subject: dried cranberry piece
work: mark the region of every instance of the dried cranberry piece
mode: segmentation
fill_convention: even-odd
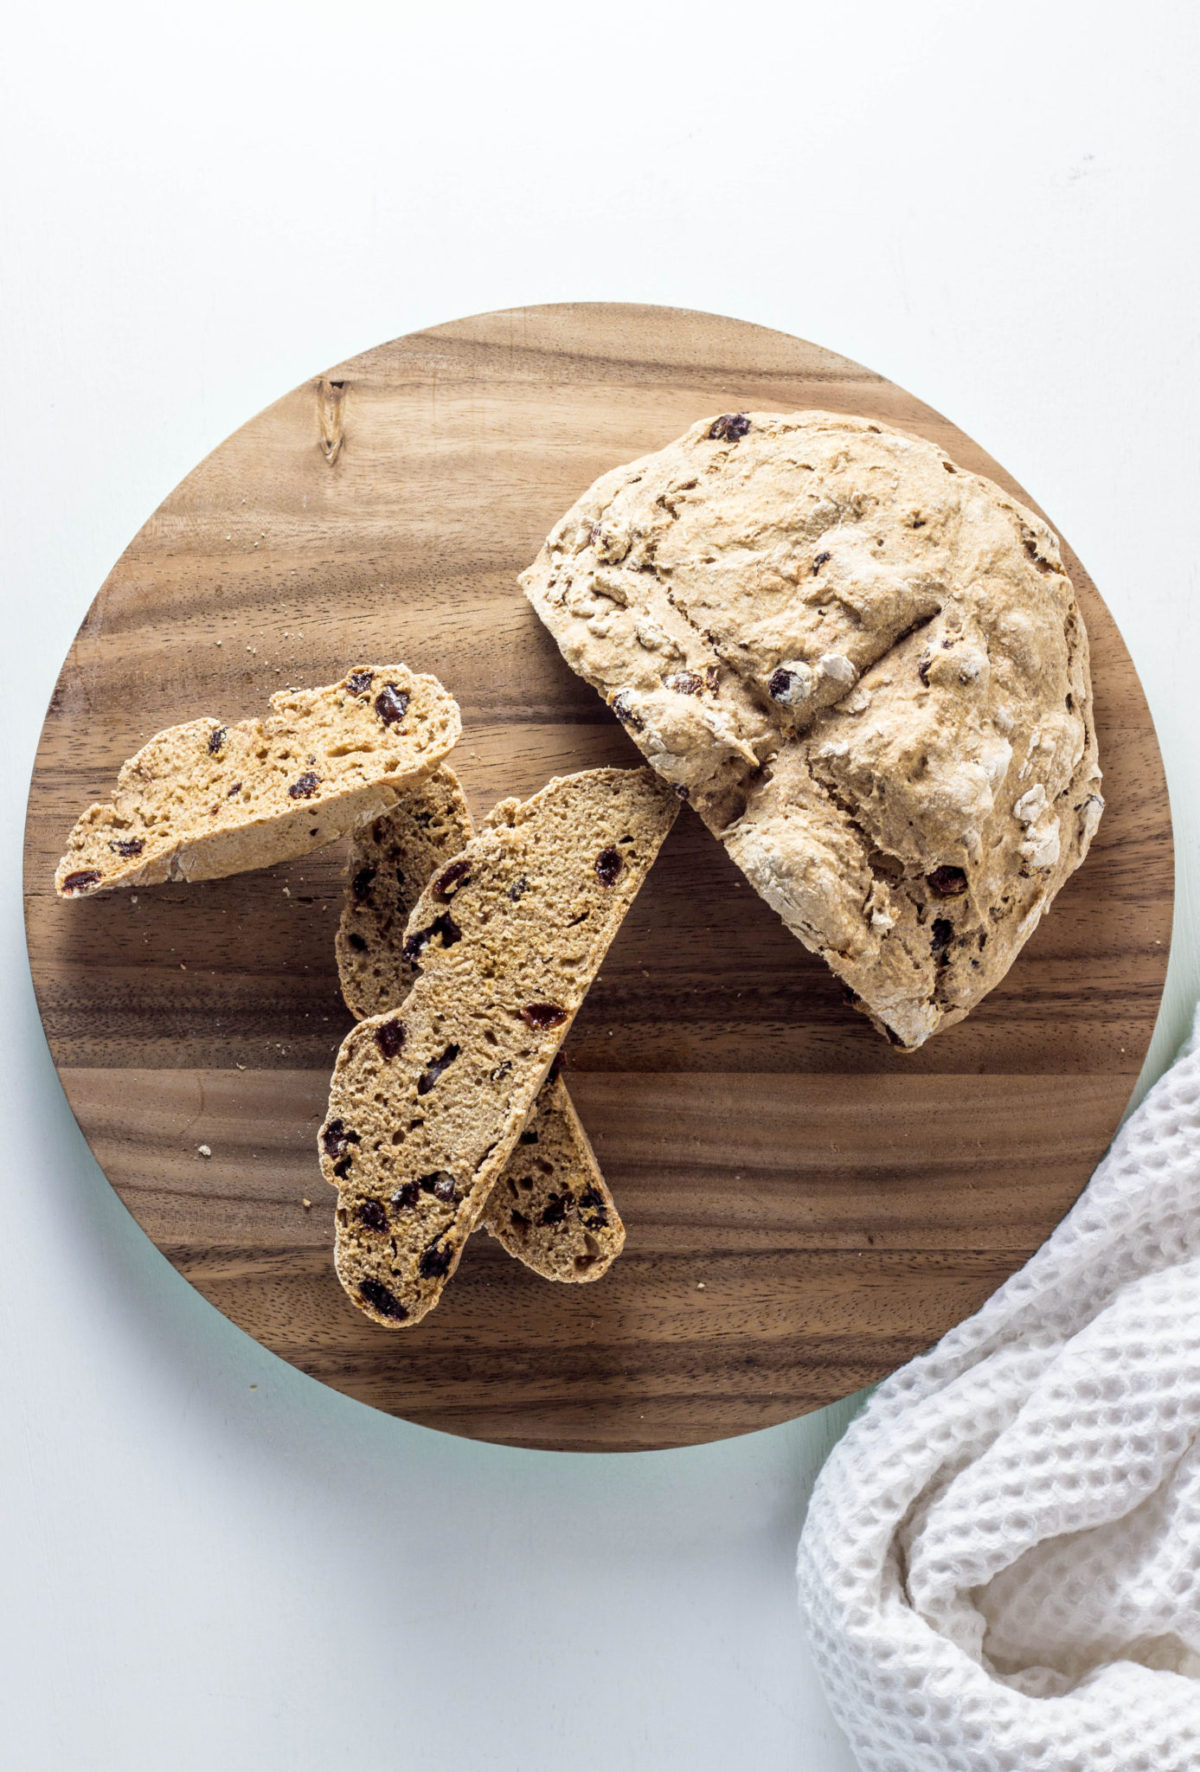
[[[406,1319],[409,1314],[407,1309],[385,1285],[374,1279],[367,1279],[361,1282],[359,1289],[359,1298],[378,1315],[400,1321]]]
[[[352,1163],[352,1158],[349,1154],[333,1165],[333,1173],[340,1179],[344,1179],[348,1176]]]
[[[351,694],[361,697],[366,693],[374,679],[374,672],[370,670],[363,670],[349,674],[345,680],[345,687]]]
[[[100,881],[102,877],[99,870],[85,869],[76,871],[65,877],[63,884],[63,891],[68,894],[82,893]]]
[[[403,947],[403,956],[411,962],[416,962],[422,950],[434,936],[440,936],[443,948],[451,947],[462,938],[462,932],[448,911],[439,915],[426,929],[416,932],[405,941]]]
[[[376,876],[377,870],[373,865],[366,865],[355,874],[352,881],[352,890],[355,901],[359,903],[365,902],[369,896],[371,886]]]
[[[490,1074],[490,1080],[497,1083],[503,1081],[513,1068],[511,1060],[503,1060]]]
[[[207,750],[209,755],[215,755],[220,751],[226,736],[226,728],[223,726],[212,729],[207,742]]]
[[[375,699],[374,707],[385,727],[400,723],[406,714],[410,699],[409,695],[401,690],[393,683],[388,682]]]
[[[628,692],[621,691],[610,703],[613,712],[620,721],[634,731],[640,731],[644,729],[644,719],[634,710]]]
[[[243,784],[240,779],[232,784],[227,792],[227,799],[235,796],[241,791]]]
[[[768,691],[773,699],[779,700],[785,697],[791,690],[795,681],[795,674],[783,667],[779,667],[773,673],[768,683]]]
[[[409,1210],[415,1207],[418,1202],[420,1190],[417,1181],[411,1181],[404,1184],[391,1195],[391,1205],[398,1210]]]
[[[968,880],[965,872],[961,867],[946,865],[937,868],[927,876],[928,883],[936,894],[943,897],[959,896],[967,892]]]
[[[532,1028],[542,1031],[551,1030],[560,1026],[568,1019],[568,1011],[558,1005],[547,1003],[534,1003],[524,1006],[520,1011],[521,1018]]]
[[[360,1143],[360,1136],[354,1131],[346,1127],[344,1122],[340,1117],[329,1122],[322,1130],[321,1141],[325,1153],[331,1157],[339,1158],[344,1156],[350,1145]]]
[[[442,1074],[459,1056],[460,1048],[457,1043],[450,1043],[439,1057],[433,1061],[425,1071],[418,1077],[417,1088],[418,1095],[424,1095],[430,1092]]]
[[[746,435],[750,428],[750,421],[746,413],[721,414],[710,427],[708,435],[710,439],[731,442],[736,442]]]
[[[917,673],[920,680],[927,687],[929,686],[930,672],[932,660],[926,657],[919,662]]]
[[[380,1024],[374,1031],[374,1039],[383,1056],[389,1060],[395,1057],[403,1047],[406,1031],[403,1021],[397,1017]]]
[[[310,770],[301,774],[297,781],[288,788],[289,797],[296,799],[307,799],[313,796],[320,784],[320,778]]]
[[[549,1226],[563,1222],[573,1202],[572,1196],[567,1192],[551,1195],[540,1216],[540,1224]]]
[[[131,858],[139,856],[143,852],[145,844],[143,839],[132,838],[114,840],[109,843],[110,849],[124,858]]]
[[[815,556],[812,568],[812,574],[815,575],[832,557],[831,553],[827,551],[822,551]]]
[[[932,923],[931,952],[936,956],[943,955],[948,949],[952,940],[954,931],[952,922],[945,918],[938,918]]]
[[[420,1275],[424,1278],[441,1278],[449,1272],[453,1256],[453,1247],[448,1244],[435,1244],[429,1247],[422,1253],[418,1265]]]
[[[368,1229],[378,1232],[386,1231],[388,1227],[388,1219],[386,1209],[380,1201],[368,1198],[359,1205],[359,1219]]]
[[[360,934],[356,932],[350,932],[347,938],[350,946],[354,951],[361,953],[366,951],[368,946],[367,940]]]
[[[462,857],[450,863],[432,883],[431,890],[433,897],[440,902],[446,902],[453,897],[456,889],[468,882],[471,864],[469,858]]]
[[[692,695],[699,693],[703,686],[701,679],[694,673],[687,671],[679,671],[663,679],[664,686],[677,693]]]
[[[616,848],[609,847],[600,852],[594,865],[595,872],[600,884],[609,889],[615,884],[623,866],[622,857]]]
[[[526,876],[522,875],[508,888],[507,895],[513,902],[518,902],[528,888],[528,882]]]
[[[448,1171],[436,1171],[420,1176],[418,1185],[421,1191],[431,1195],[444,1202],[455,1202],[459,1197],[455,1177]]]

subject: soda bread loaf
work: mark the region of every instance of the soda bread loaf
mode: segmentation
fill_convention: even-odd
[[[336,949],[342,992],[350,1011],[361,1019],[398,1006],[411,989],[419,968],[403,954],[403,938],[411,910],[434,875],[451,876],[475,831],[458,778],[445,764],[385,813],[355,830]],[[551,1078],[545,1083],[484,1212],[483,1225],[508,1251],[546,1279],[576,1282],[600,1279],[624,1246],[625,1230],[563,1081]]]
[[[1084,858],[1102,810],[1086,631],[1055,537],[1043,521],[990,481],[960,469],[934,444],[859,418],[811,411],[792,415],[734,413],[703,420],[667,448],[606,474],[561,520],[520,582],[569,663],[601,692],[655,768],[695,807],[756,888],[807,946],[822,955],[879,1029],[907,1049],[960,1019],[1002,978],[1065,880]]]
[[[160,732],[122,766],[112,801],[92,806],[76,823],[56,873],[56,889],[62,897],[81,897],[118,887],[148,885],[168,880],[213,878],[266,866],[320,848],[395,802],[396,796],[435,768],[461,736],[458,706],[437,679],[398,665],[356,667],[337,685],[310,690],[290,689],[271,696],[269,717],[227,725],[209,716]]]
[[[361,1309],[387,1328],[415,1322],[434,1307],[507,1162],[581,1001],[678,811],[678,801],[649,770],[600,769],[555,779],[525,803],[508,800],[496,807],[457,865],[432,880],[410,917],[405,949],[422,969],[401,1007],[363,1021],[347,1035],[338,1056],[318,1148],[323,1173],[339,1190],[335,1262],[342,1284]]]

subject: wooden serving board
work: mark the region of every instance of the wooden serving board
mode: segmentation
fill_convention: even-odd
[[[27,925],[33,972],[47,1036],[70,1104],[110,1181],[153,1241],[208,1299],[258,1340],[311,1375],[381,1409],[457,1433],[526,1446],[606,1450],[691,1444],[770,1425],[833,1400],[890,1371],[976,1307],[1046,1236],[1085,1182],[1116,1125],[1150,1041],[1167,963],[1173,841],[1155,732],[1132,665],[1104,603],[1068,550],[1089,626],[1108,810],[1093,850],[1004,982],[967,1021],[908,1057],[889,1048],[752,890],[691,812],[683,811],[566,1046],[571,1089],[629,1226],[625,1255],[599,1284],[569,1288],[541,1282],[478,1234],[437,1311],[410,1331],[385,1333],[354,1311],[331,1271],[334,1196],[319,1176],[314,1149],[335,1050],[351,1022],[338,994],[332,942],[342,892],[340,848],[254,875],[62,904],[51,893],[53,867],[75,815],[109,790],[121,761],[160,727],[205,713],[231,720],[262,711],[276,687],[333,681],[352,663],[397,659],[438,674],[461,702],[465,737],[454,759],[477,814],[503,795],[528,795],[555,773],[639,758],[615,719],[561,660],[515,583],[555,519],[601,471],[668,442],[700,416],[729,410],[819,407],[867,415],[935,439],[956,459],[1028,497],[969,439],[915,398],[860,367],[795,338],[702,313],[634,306],[572,305],[493,313],[384,344],[295,390],[249,423],[187,477],[136,537],[95,600],[60,675],[36,759],[27,835]]]

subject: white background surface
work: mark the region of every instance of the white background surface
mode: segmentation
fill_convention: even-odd
[[[679,1453],[588,1458],[514,1452],[453,1440],[377,1415],[288,1369],[220,1318],[160,1258],[111,1194],[64,1105],[37,1022],[18,915],[19,839],[31,757],[53,679],[89,600],[136,528],[197,460],[262,405],[335,360],[419,326],[499,306],[579,298],[657,301],[720,311],[811,337],[886,374],[947,413],[1023,481],[1073,541],[1125,631],[1156,717],[1171,783],[1179,863],[1177,931],[1153,1069],[1181,1036],[1197,986],[1198,516],[1197,11],[1191,4],[894,4],[510,6],[73,3],[10,15],[2,55],[3,516],[0,543],[4,678],[4,1230],[0,1245],[0,1767],[3,1772],[276,1772],[659,1769],[839,1772],[851,1762],[816,1688],[793,1607],[792,1553],[809,1485],[848,1407],[728,1444]]]

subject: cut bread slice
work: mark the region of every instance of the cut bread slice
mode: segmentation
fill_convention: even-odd
[[[507,1162],[571,1023],[678,810],[678,799],[648,770],[599,769],[553,780],[527,802],[502,801],[461,858],[467,865],[436,877],[412,911],[405,948],[422,969],[401,1007],[364,1020],[345,1038],[333,1073],[327,1117],[318,1139],[322,1173],[339,1188],[335,1261],[341,1283],[361,1309],[387,1328],[417,1321],[435,1306]]]
[[[434,877],[451,878],[475,832],[458,777],[445,764],[378,818],[355,830],[336,948],[342,994],[353,1015],[362,1018],[398,1007],[414,984],[419,967],[402,952],[405,930],[411,910]],[[590,1282],[603,1276],[624,1245],[625,1229],[562,1079],[547,1079],[484,1212],[484,1227],[513,1255],[539,1275],[555,1281]]]
[[[269,717],[227,725],[209,716],[160,732],[122,766],[112,801],[93,805],[75,824],[54,881],[59,895],[70,898],[169,880],[214,878],[266,866],[316,850],[394,803],[398,794],[434,770],[458,740],[461,729],[458,706],[436,678],[412,673],[405,665],[357,666],[335,685],[311,690],[289,689],[271,696]]]
[[[506,1250],[544,1278],[568,1283],[591,1282],[603,1276],[624,1247],[625,1229],[562,1077],[551,1076],[544,1083],[525,1126],[485,1204],[482,1221],[485,1228]]]

